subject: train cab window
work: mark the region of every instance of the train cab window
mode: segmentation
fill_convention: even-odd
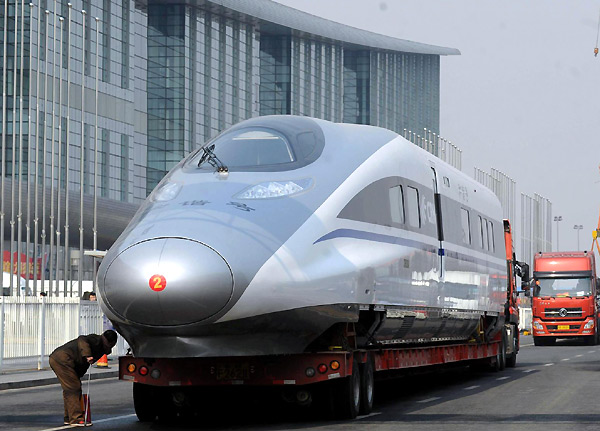
[[[489,234],[491,249],[494,253],[495,251],[495,245],[494,236],[493,223],[490,221],[488,222],[489,226]]]
[[[402,186],[398,185],[389,189],[390,206],[391,218],[392,222],[398,224],[404,224],[405,222],[404,199]]]
[[[420,210],[419,195],[418,189],[409,186],[407,189],[407,213],[408,223],[410,226],[420,228],[421,224]]]
[[[324,136],[318,125],[310,120],[295,119],[293,124],[283,119],[271,119],[267,118],[260,120],[261,125],[252,125],[236,127],[223,133],[207,143],[189,157],[185,164],[185,168],[214,171],[220,165],[227,167],[229,171],[256,172],[278,172],[292,170],[308,165],[319,158],[324,148]]]
[[[471,244],[470,222],[470,218],[468,210],[461,208],[461,219],[462,235],[462,239],[463,243],[467,244]]]

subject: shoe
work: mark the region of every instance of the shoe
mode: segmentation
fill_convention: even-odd
[[[87,423],[83,421],[79,421],[77,422],[68,424],[71,426],[76,427],[83,427],[92,426],[92,423]]]

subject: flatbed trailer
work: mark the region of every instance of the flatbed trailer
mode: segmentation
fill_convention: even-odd
[[[193,404],[188,399],[194,390],[233,386],[281,388],[293,404],[310,404],[318,391],[326,388],[334,391],[333,409],[336,417],[349,419],[372,411],[375,378],[385,372],[404,371],[448,364],[458,364],[481,363],[499,371],[507,365],[506,357],[509,346],[505,341],[509,335],[503,330],[496,341],[488,343],[475,342],[417,347],[392,347],[369,350],[317,352],[287,355],[192,358],[139,358],[124,356],[119,358],[119,379],[134,382],[134,406],[139,419],[143,421],[152,421],[164,415],[173,415],[173,409],[164,409],[175,399],[175,407]]]

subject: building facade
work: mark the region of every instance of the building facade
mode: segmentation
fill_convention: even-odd
[[[94,151],[97,145],[98,189],[101,196],[128,202],[140,202],[176,162],[196,147],[238,121],[258,115],[283,114],[305,115],[336,121],[376,125],[398,131],[427,129],[439,133],[439,89],[440,55],[459,54],[454,50],[390,38],[326,21],[267,0],[251,1],[190,1],[184,2],[128,0],[44,0],[32,5],[21,0],[8,0],[0,18],[2,43],[7,40],[3,84],[7,94],[2,117],[6,123],[6,175],[12,175],[12,143],[22,144],[22,165],[36,161],[48,184],[52,176],[69,181],[69,188],[78,190],[82,148],[84,156],[84,185],[86,193],[91,193],[96,162]]]

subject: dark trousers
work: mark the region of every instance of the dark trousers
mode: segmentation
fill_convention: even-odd
[[[64,416],[65,422],[74,423],[85,420],[81,405],[82,388],[80,379],[75,371],[73,359],[65,352],[57,351],[50,356],[49,362],[50,366],[57,376],[63,390],[64,410]]]

